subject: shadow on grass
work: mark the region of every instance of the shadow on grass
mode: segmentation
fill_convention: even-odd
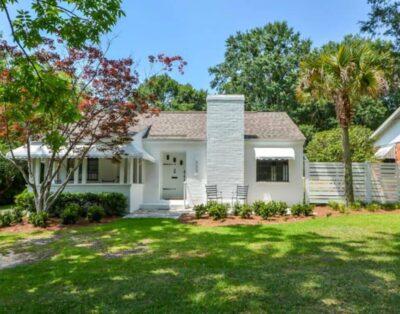
[[[49,260],[0,272],[0,312],[50,312],[65,313],[94,311],[107,313],[112,312],[279,312],[394,312],[400,307],[400,262],[399,258],[400,234],[381,231],[364,231],[344,236],[333,232],[316,232],[310,227],[270,226],[238,226],[215,228],[202,228],[179,224],[171,220],[139,219],[135,220],[122,220],[108,225],[57,232],[57,241],[49,245],[57,253]],[[143,240],[151,240],[149,251],[117,259],[106,260],[97,247],[78,247],[76,242],[101,241],[103,248],[112,249],[130,247]]]

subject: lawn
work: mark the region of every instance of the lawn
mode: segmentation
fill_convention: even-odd
[[[25,235],[0,233],[0,252],[15,251],[42,252],[44,259],[26,265],[0,270],[0,312],[79,313],[83,312],[104,313],[127,312],[153,313],[182,312],[188,313],[207,312],[211,313],[230,312],[303,312],[359,312],[384,313],[399,311],[400,304],[400,214],[369,215],[322,218],[288,224],[221,227],[211,228],[186,225],[167,219],[155,219],[119,220],[109,224]],[[49,242],[36,244],[27,238],[55,237]]]

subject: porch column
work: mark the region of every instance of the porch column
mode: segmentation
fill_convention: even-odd
[[[80,183],[84,184],[87,184],[87,158],[84,158],[82,164],[82,182]]]
[[[124,184],[125,165],[125,159],[121,159],[119,166],[119,184]]]
[[[74,184],[79,184],[79,167],[75,169],[73,176],[74,180]],[[77,159],[74,159],[74,167],[78,167],[77,166],[79,162]]]
[[[38,159],[34,159],[33,166],[33,172],[35,183],[35,184],[39,184],[40,182],[40,177],[41,163],[40,159],[36,158]]]
[[[129,158],[128,161],[128,177],[127,182],[128,184],[132,184],[133,182],[133,163],[134,165],[133,160],[133,158]]]

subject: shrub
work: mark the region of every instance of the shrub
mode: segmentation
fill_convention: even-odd
[[[240,202],[235,202],[237,203],[234,203],[232,212],[234,216],[236,216],[240,215],[241,207],[242,209],[242,204],[238,203]]]
[[[15,208],[11,211],[13,222],[16,223],[21,223],[23,219],[24,214],[23,210],[22,210],[19,208]]]
[[[338,211],[340,207],[341,204],[343,204],[335,201],[330,201],[329,200],[328,205],[332,210]]]
[[[0,213],[0,227],[5,227],[10,226],[13,221],[13,217],[10,211],[5,211],[4,213]]]
[[[42,212],[34,213],[30,213],[28,220],[29,222],[30,223],[37,227],[42,227],[44,228],[48,226],[48,224],[49,214],[46,212],[40,211]]]
[[[279,201],[273,201],[267,202],[261,201],[257,201],[253,203],[253,209],[256,214],[260,216],[264,219],[268,219],[268,217],[276,215],[286,215],[288,206],[287,203]]]
[[[272,208],[265,202],[260,202],[257,204],[257,208],[258,214],[259,215],[264,219],[269,219],[267,218],[273,215]]]
[[[26,190],[21,193],[15,196],[15,208],[22,211],[31,212],[35,212],[35,206],[33,194],[28,192],[27,190]]]
[[[363,204],[361,201],[355,201],[350,205],[350,209],[358,211],[362,209],[364,205]]]
[[[343,203],[339,203],[338,210],[339,212],[344,214],[344,212],[345,214],[348,210],[345,204]]]
[[[104,208],[106,217],[107,216],[122,216],[126,213],[127,209],[128,206],[126,197],[122,194],[120,193],[108,192],[104,192],[99,194],[99,204]]]
[[[207,213],[207,206],[203,204],[198,204],[193,207],[194,212],[195,210],[195,215],[198,220],[200,218]]]
[[[64,210],[61,214],[60,217],[62,221],[62,223],[66,225],[71,224],[75,224],[78,220],[81,212],[81,208],[78,204],[74,203],[71,203],[67,205]]]
[[[210,202],[207,207],[208,207],[208,212],[209,216],[214,218],[215,220],[222,219],[227,217],[228,209],[228,205],[226,204],[222,204],[215,202]]]
[[[366,208],[368,211],[373,212],[378,211],[380,208],[381,207],[379,203],[375,202],[372,202],[368,204]]]
[[[287,210],[288,206],[287,203],[280,201],[272,201],[267,203],[271,208],[272,215],[279,215],[283,216],[287,214]]]
[[[341,129],[339,128],[329,130],[315,133],[311,140],[306,147],[307,158],[311,161],[326,162],[342,162],[343,150],[341,140]],[[359,162],[372,161],[375,159],[374,154],[375,153],[370,135],[373,134],[371,130],[362,126],[352,126],[349,130],[350,142],[352,143],[351,148],[351,154],[353,162]]]
[[[252,207],[247,204],[243,204],[240,208],[239,213],[241,218],[250,218],[252,214],[253,211]]]
[[[97,205],[93,205],[88,208],[87,216],[89,221],[92,222],[100,222],[101,220],[105,215],[105,211],[103,207]]]
[[[252,204],[253,210],[255,214],[261,216],[261,208],[263,208],[266,204],[267,203],[261,200],[258,200],[256,201]]]
[[[92,193],[71,193],[67,192],[60,195],[49,210],[49,215],[56,217],[60,217],[64,210],[66,205],[74,202],[80,206],[80,216],[86,217],[88,208],[93,205],[99,205],[104,206],[107,215],[112,216],[121,216],[127,211],[127,199],[123,194],[114,192]],[[32,193],[26,191],[18,195],[15,198],[16,207],[29,212],[35,212],[34,198]]]
[[[291,207],[291,211],[292,215],[296,216],[305,215],[303,216],[308,216],[312,214],[314,209],[314,205],[310,204],[304,204],[298,203],[300,204],[296,204]]]
[[[383,203],[385,204],[381,204],[381,208],[385,210],[395,210],[397,208],[397,204],[395,203]]]

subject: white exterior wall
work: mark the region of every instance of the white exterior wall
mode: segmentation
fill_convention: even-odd
[[[186,170],[187,196],[188,204],[191,205],[201,203],[205,201],[206,167],[206,145],[204,141],[167,140],[148,140],[144,139],[143,142],[144,149],[156,159],[154,163],[146,161],[144,164],[144,174],[143,181],[144,185],[143,198],[143,203],[154,204],[162,202],[162,168],[162,163],[161,159],[163,153],[177,153],[182,152],[186,153]],[[197,173],[196,170],[196,162],[197,164]]]
[[[374,144],[375,147],[380,147],[400,142],[400,120],[398,119],[397,119],[385,130],[383,132],[375,141]]]
[[[290,205],[297,203],[303,202],[304,194],[303,167],[303,142],[291,142],[273,141],[269,142],[265,141],[249,140],[245,142],[245,184],[249,186],[248,202],[251,203],[257,200],[261,200],[268,201],[273,200],[286,202]],[[254,148],[258,148],[267,147],[292,147],[295,151],[295,160],[289,160],[289,182],[256,182],[256,162]]]
[[[131,185],[130,186],[130,194],[129,201],[130,199],[129,206],[129,211],[132,212],[136,210],[140,209],[140,207],[143,202],[143,195],[144,185],[142,184],[133,184]]]
[[[232,193],[236,191],[236,186],[244,184],[244,96],[234,95],[220,95],[216,96],[207,96],[207,184],[211,185],[216,184],[219,191],[223,192],[223,198],[228,200],[232,198]]]

